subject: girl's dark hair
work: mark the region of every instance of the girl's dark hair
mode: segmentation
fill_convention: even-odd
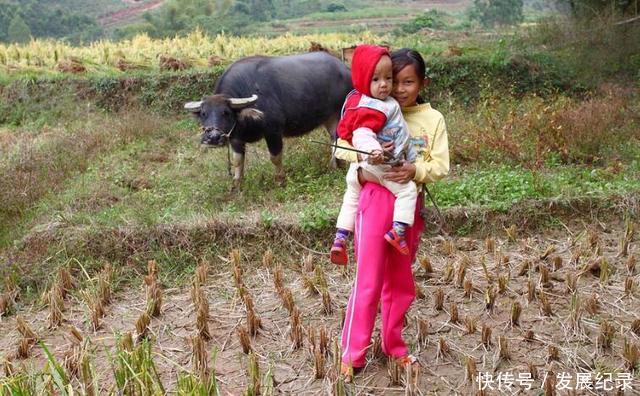
[[[393,74],[397,74],[399,72],[407,66],[412,65],[414,68],[419,78],[422,80],[426,77],[426,67],[425,62],[422,56],[417,51],[407,48],[403,48],[392,52],[391,57],[393,69]]]

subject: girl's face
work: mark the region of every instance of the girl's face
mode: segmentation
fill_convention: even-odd
[[[417,105],[417,99],[420,91],[425,84],[425,80],[419,77],[417,74],[414,66],[410,64],[406,66],[393,77],[393,89],[392,96],[397,100],[401,107],[409,107]]]

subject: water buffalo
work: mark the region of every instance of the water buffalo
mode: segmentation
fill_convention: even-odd
[[[241,59],[232,64],[222,75],[217,82],[212,96],[206,96],[202,100],[186,103],[184,107],[195,114],[203,128],[201,143],[208,146],[223,146],[230,143],[233,153],[232,163],[234,168],[233,185],[237,190],[243,178],[244,166],[245,144],[255,142],[264,137],[276,171],[276,181],[283,185],[286,178],[282,164],[283,137],[298,136],[309,132],[320,125],[324,125],[335,140],[335,129],[345,97],[352,88],[349,69],[338,59],[324,52],[313,52],[299,55],[277,57],[255,56]]]

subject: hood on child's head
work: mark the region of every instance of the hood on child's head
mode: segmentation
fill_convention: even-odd
[[[371,96],[370,88],[371,80],[377,64],[382,56],[389,56],[388,50],[383,47],[372,45],[360,45],[356,47],[352,60],[351,69],[352,82],[355,89],[368,96]]]

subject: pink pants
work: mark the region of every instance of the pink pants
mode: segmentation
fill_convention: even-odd
[[[354,246],[357,264],[356,276],[347,307],[342,335],[343,362],[354,367],[364,367],[366,352],[371,343],[371,337],[377,314],[378,304],[381,299],[381,315],[382,323],[381,334],[383,351],[387,356],[398,357],[406,355],[408,350],[402,336],[404,317],[415,296],[414,284],[411,266],[417,252],[421,234],[424,224],[419,212],[423,202],[421,195],[417,202],[414,225],[407,229],[406,236],[411,255],[401,255],[389,243],[384,240],[383,236],[392,226],[395,198],[387,189],[375,183],[366,183],[361,192],[355,226]]]

